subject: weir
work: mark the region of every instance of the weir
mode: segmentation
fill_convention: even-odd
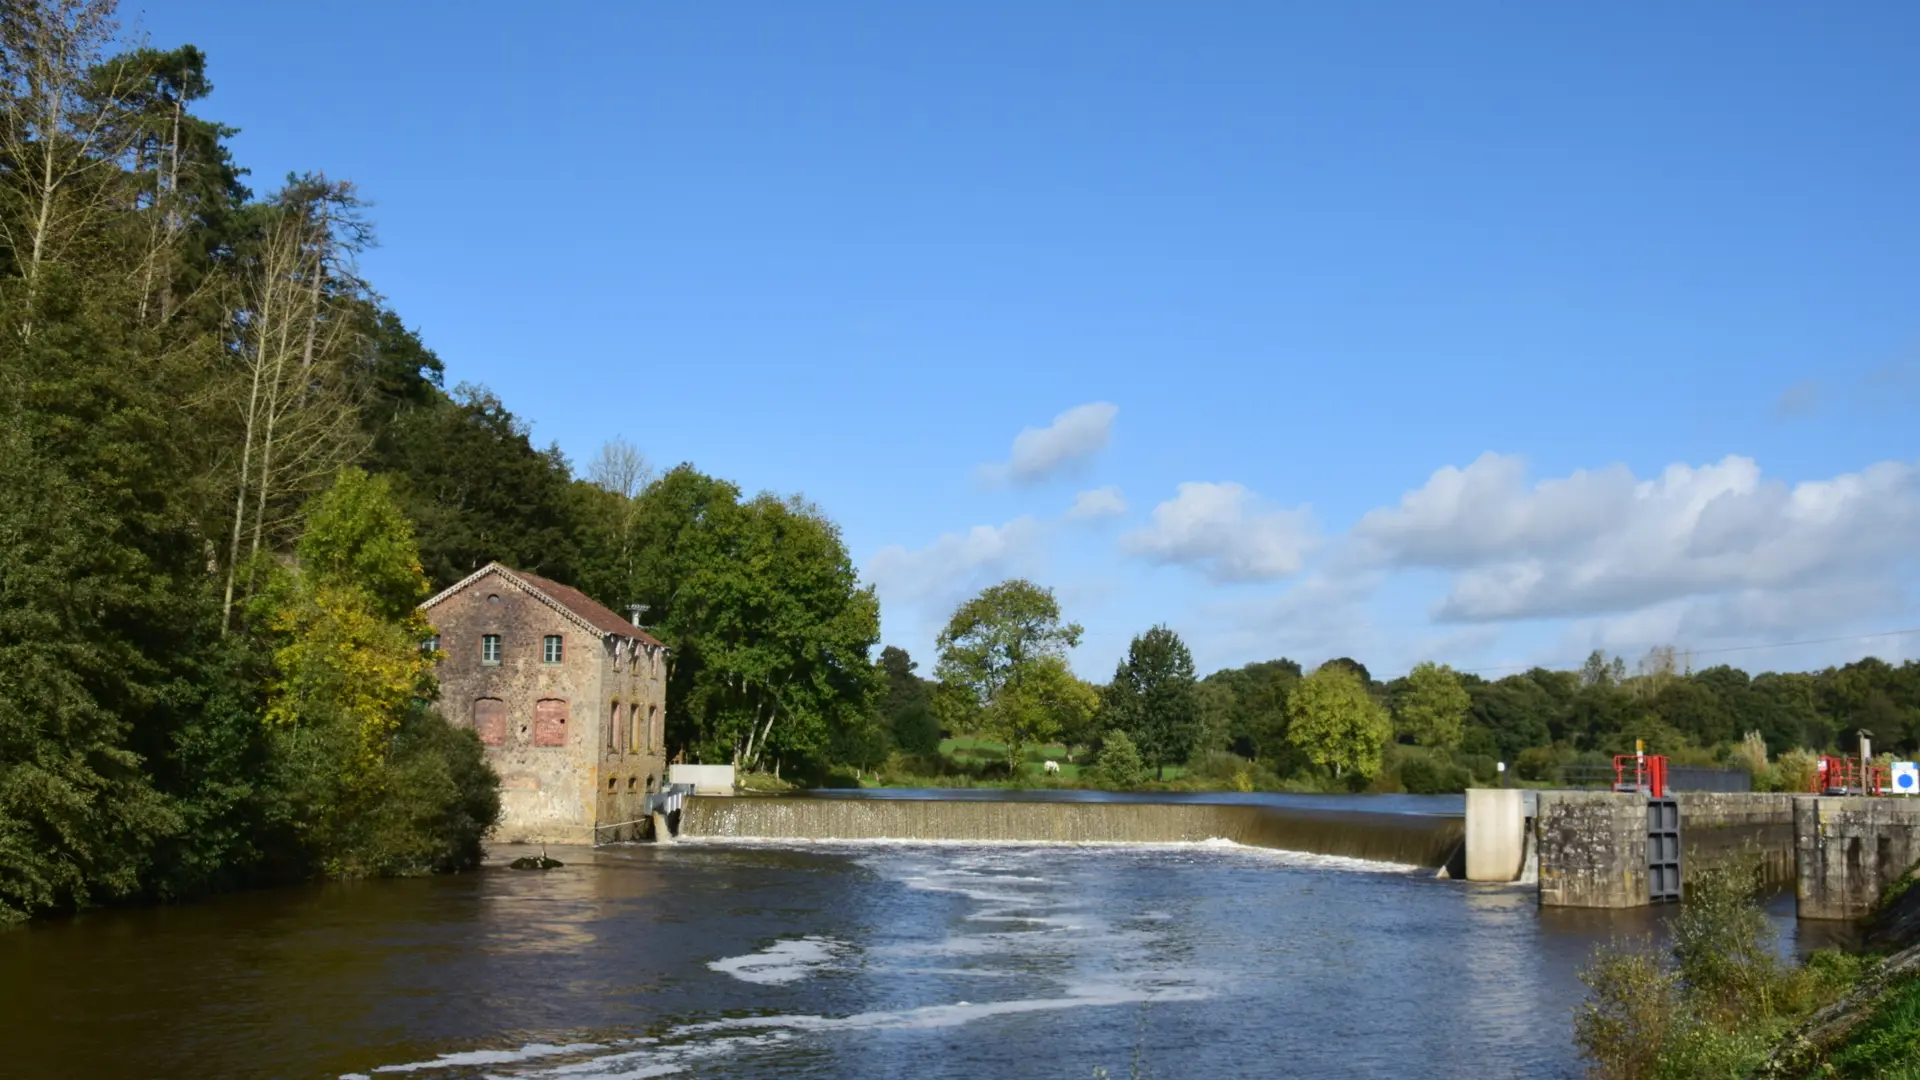
[[[1445,865],[1463,844],[1465,824],[1461,816],[1316,809],[1250,804],[1113,802],[1064,802],[806,797],[694,797],[686,799],[679,835],[690,838],[833,841],[850,840],[1101,843],[1168,843],[1225,840],[1249,846],[1433,868]]]

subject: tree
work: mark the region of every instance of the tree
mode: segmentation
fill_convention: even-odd
[[[1120,790],[1130,790],[1138,787],[1146,781],[1146,768],[1138,751],[1124,731],[1115,729],[1106,735],[1099,758],[1093,767],[1094,778],[1104,787]]]
[[[558,448],[537,449],[531,441],[531,428],[485,387],[463,383],[445,400],[430,407],[410,409],[397,416],[386,440],[392,450],[383,467],[396,476],[395,494],[421,537],[422,561],[431,582],[442,589],[494,560],[560,580],[572,580],[577,560],[570,472]],[[617,609],[634,596],[600,598]]]
[[[437,697],[430,655],[421,648],[433,630],[416,606],[429,593],[410,525],[392,498],[388,481],[347,468],[309,510],[310,523],[299,544],[297,569],[275,599],[272,626],[285,642],[276,650],[266,718],[272,724],[345,732],[353,752],[342,781],[354,787],[386,757],[389,738],[412,703]]]
[[[967,690],[981,707],[989,707],[1008,683],[1020,679],[1030,663],[1046,657],[1064,657],[1066,651],[1078,644],[1083,630],[1078,624],[1062,623],[1060,609],[1052,591],[1020,578],[989,587],[957,609],[935,643],[941,652],[936,671],[941,682]]]
[[[1331,770],[1336,777],[1352,774],[1363,778],[1379,772],[1383,748],[1392,735],[1391,719],[1349,667],[1327,663],[1300,681],[1290,696],[1288,706],[1290,738],[1313,763]]]
[[[352,271],[351,256],[368,240],[352,186],[305,177],[288,185],[268,211],[268,224],[250,261],[245,287],[245,312],[236,322],[230,353],[240,364],[231,392],[239,446],[234,454],[233,507],[225,560],[223,627],[230,624],[243,564],[254,564],[296,520],[296,510],[316,488],[367,447],[357,412],[357,382],[350,377],[349,356],[357,353],[357,311],[340,301],[359,299],[365,288]]]
[[[1063,659],[1049,654],[1025,662],[1018,678],[1010,681],[982,713],[983,734],[1003,744],[1010,776],[1018,777],[1028,747],[1056,740],[1064,728],[1081,726],[1094,715],[1099,703],[1097,692],[1073,675]]]
[[[916,674],[917,664],[905,649],[888,645],[882,650],[878,663],[883,683],[880,702],[880,711],[886,722],[893,744],[904,753],[930,757],[939,753],[940,725],[934,714],[931,685]]]
[[[870,720],[882,681],[869,656],[878,639],[878,600],[871,588],[862,587],[838,528],[812,503],[763,495],[742,503],[737,488],[682,464],[644,490],[637,520],[632,600],[648,605],[653,631],[671,647],[668,687],[669,739],[695,757],[727,760],[746,770],[766,759],[827,753],[838,730]]]
[[[278,640],[264,716],[279,738],[304,849],[328,874],[355,875],[458,868],[478,862],[481,837],[498,816],[497,778],[486,765],[473,732],[453,730],[426,707],[438,695],[431,654],[422,647],[433,630],[416,606],[429,590],[408,520],[393,499],[387,480],[346,468],[309,508],[294,567],[254,603],[273,609],[267,623]]]
[[[139,886],[148,845],[178,824],[171,808],[157,795],[129,743],[132,724],[144,718],[135,703],[160,688],[140,685],[151,664],[123,622],[138,584],[126,578],[118,525],[93,494],[66,475],[58,460],[30,438],[20,417],[0,415],[0,923],[54,907],[73,906],[134,894]]]
[[[1421,746],[1442,749],[1453,749],[1460,745],[1465,720],[1471,708],[1471,699],[1450,667],[1425,662],[1416,666],[1409,674],[1406,685],[1395,704],[1399,731]]]
[[[44,298],[42,274],[85,259],[84,248],[102,243],[129,187],[122,163],[131,148],[134,129],[127,121],[133,81],[119,65],[102,65],[117,33],[113,0],[59,0],[45,3],[10,3],[0,10],[0,96],[4,96],[6,123],[0,125],[0,156],[7,164],[5,182],[0,184],[0,242],[9,258],[11,272],[22,282],[28,315],[18,327],[30,339],[38,317],[33,311]]]
[[[1104,696],[1105,726],[1127,732],[1147,765],[1162,779],[1166,764],[1186,762],[1201,733],[1194,664],[1190,652],[1176,632],[1160,624],[1133,638],[1127,656],[1120,662]]]

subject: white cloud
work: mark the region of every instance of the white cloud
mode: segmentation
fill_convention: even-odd
[[[1689,597],[1720,597],[1722,616],[1703,606],[1692,616],[1696,632],[1716,623],[1745,623],[1797,590],[1848,587],[1842,595],[1860,600],[1895,586],[1891,576],[1920,552],[1920,468],[1890,461],[1829,479],[1789,485],[1764,478],[1753,460],[1735,455],[1706,466],[1671,465],[1655,479],[1639,480],[1621,465],[1529,485],[1519,458],[1488,453],[1464,469],[1444,467],[1396,506],[1366,513],[1351,534],[1363,562],[1381,566],[1427,567],[1453,571],[1451,586],[1434,613],[1442,621],[1489,621],[1627,613]]]
[[[1074,407],[1058,414],[1047,428],[1024,428],[1014,439],[1009,461],[982,467],[987,478],[1025,485],[1039,482],[1096,454],[1107,446],[1118,407],[1108,402],[1094,402]]]
[[[1000,526],[978,525],[962,533],[945,533],[928,545],[914,550],[895,544],[882,549],[868,561],[866,576],[886,603],[914,604],[951,598],[964,593],[984,578],[1007,576],[1032,565],[1041,557],[1046,528],[1031,517],[1021,517]]]
[[[1187,482],[1180,484],[1176,497],[1155,507],[1150,525],[1122,536],[1122,550],[1158,563],[1185,565],[1201,570],[1210,580],[1221,583],[1272,580],[1300,572],[1306,555],[1317,543],[1317,527],[1308,508],[1272,509],[1238,483]]]
[[[1109,486],[1083,491],[1077,494],[1073,504],[1065,515],[1068,520],[1089,520],[1112,516],[1124,515],[1128,508],[1118,486]]]

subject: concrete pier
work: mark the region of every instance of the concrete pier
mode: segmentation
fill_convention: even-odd
[[[1466,793],[1466,879],[1472,881],[1509,882],[1519,879],[1526,856],[1527,838],[1526,792],[1519,789],[1469,789]]]
[[[1637,907],[1649,903],[1647,799],[1644,795],[1604,791],[1549,791],[1539,793],[1535,831],[1538,854],[1539,903],[1543,906],[1595,908]]]
[[[1920,861],[1920,800],[1888,797],[1829,797],[1808,795],[1793,799],[1794,832],[1797,840],[1797,896],[1799,917],[1811,919],[1857,919],[1869,913],[1891,883]]]

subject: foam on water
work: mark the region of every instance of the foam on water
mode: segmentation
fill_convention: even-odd
[[[687,846],[787,848],[814,851],[857,853],[864,849],[926,848],[947,849],[1136,850],[1150,852],[1226,852],[1263,859],[1277,864],[1312,869],[1329,869],[1355,872],[1405,874],[1429,869],[1416,864],[1356,858],[1250,845],[1219,837],[1196,841],[1068,841],[892,838],[821,839],[743,836],[683,836],[676,839],[676,844]]]
[[[724,973],[747,982],[765,985],[776,985],[792,982],[806,977],[832,962],[846,947],[841,943],[822,937],[805,937],[778,942],[756,953],[713,961],[706,965],[712,970]]]
[[[1205,1000],[1223,990],[1225,974],[1170,962],[1165,936],[1173,930],[1171,912],[1156,908],[1114,917],[1100,915],[1088,896],[1116,857],[1110,853],[1068,850],[1086,845],[888,843],[861,841],[805,844],[842,850],[883,883],[917,892],[953,896],[965,906],[934,925],[879,925],[870,940],[846,941],[821,934],[782,939],[752,953],[710,960],[704,965],[713,972],[770,990],[830,972],[839,980],[884,976],[896,998],[903,979],[926,979],[932,1003],[835,1015],[770,1010],[768,1015],[689,1020],[639,1038],[528,1045],[516,1051],[482,1050],[445,1054],[431,1061],[379,1066],[371,1074],[436,1072],[472,1077],[475,1065],[504,1080],[641,1080],[692,1071],[717,1058],[755,1054],[791,1041],[845,1038],[849,1033],[951,1029],[1001,1017],[1087,1008]],[[1187,843],[1137,852],[1134,858],[1158,861],[1170,849],[1210,863],[1244,857],[1315,867],[1358,862],[1213,843]],[[924,940],[910,935],[943,927],[948,934]]]

